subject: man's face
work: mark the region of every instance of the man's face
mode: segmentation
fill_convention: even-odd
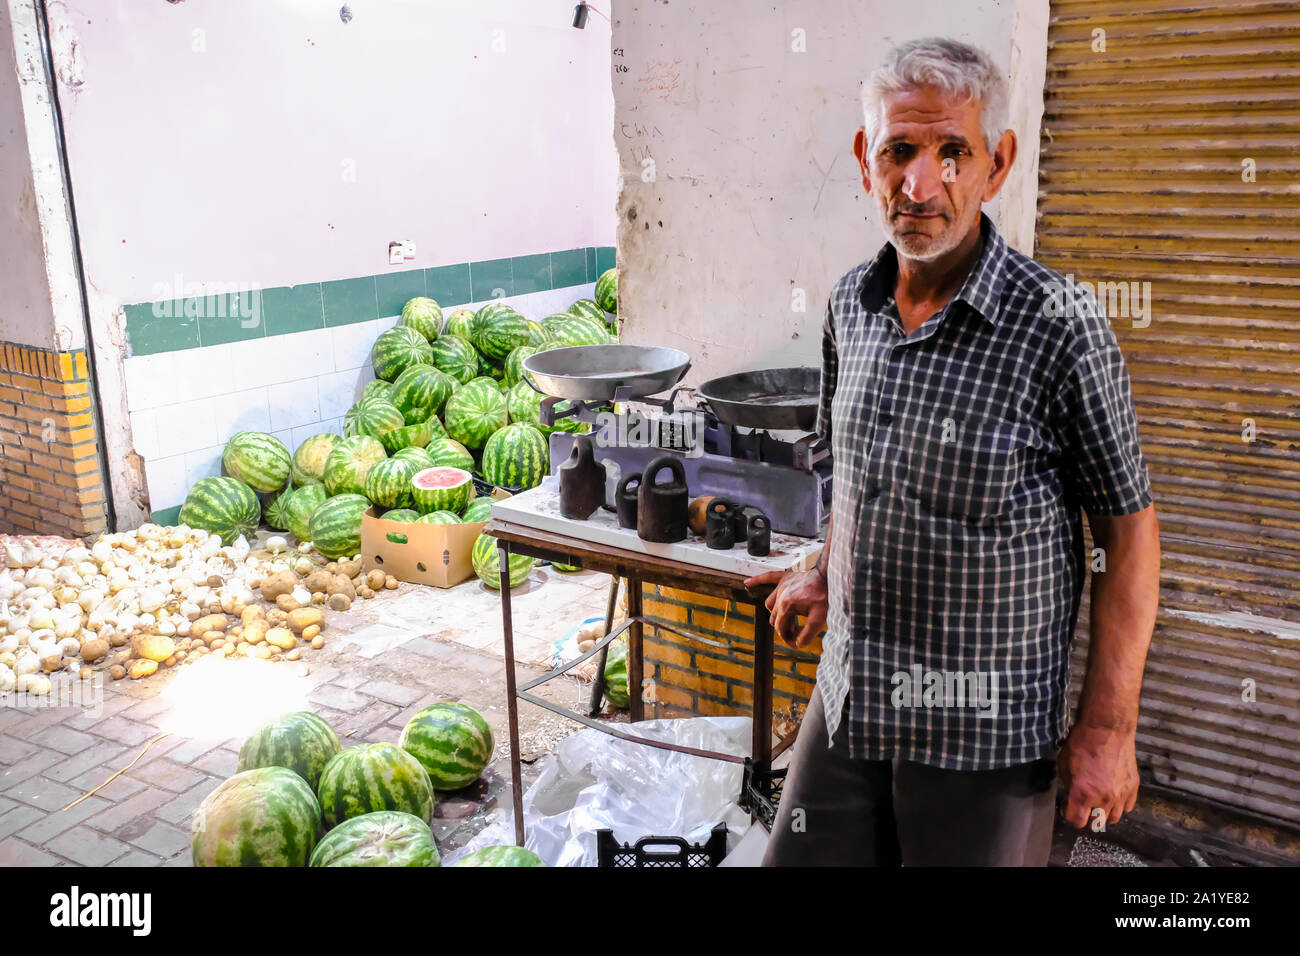
[[[871,145],[860,131],[854,145],[868,193],[877,201],[888,240],[902,256],[917,260],[933,260],[957,247],[978,221],[982,204],[998,192],[1015,152],[1014,134],[1005,132],[994,155],[988,152],[980,123],[982,103],[951,98],[935,88],[925,87],[886,95],[881,100],[881,122]]]

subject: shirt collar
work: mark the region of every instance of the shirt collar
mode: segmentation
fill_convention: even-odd
[[[990,325],[997,325],[1002,290],[1005,282],[1005,265],[1008,253],[1006,244],[987,215],[981,212],[981,230],[984,241],[984,248],[962,287],[953,298],[966,303]],[[859,287],[859,299],[865,308],[873,312],[879,312],[892,293],[897,273],[897,256],[893,245],[886,243],[867,267]]]

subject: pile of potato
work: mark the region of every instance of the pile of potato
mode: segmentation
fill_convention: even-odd
[[[254,551],[242,537],[228,547],[203,530],[147,524],[134,531],[102,535],[90,548],[57,539],[2,539],[0,551],[0,692],[17,691],[40,695],[50,693],[52,675],[63,672],[88,679],[96,667],[107,667],[112,679],[137,678],[211,654],[297,661],[305,648],[323,648],[327,611],[346,611],[355,599],[371,599],[379,589],[397,589],[399,581],[379,570],[363,573],[359,559],[333,562],[310,550],[289,551],[283,538],[271,537],[263,550]]]

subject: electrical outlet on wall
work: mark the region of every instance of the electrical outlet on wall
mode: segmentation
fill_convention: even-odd
[[[391,241],[389,245],[389,263],[393,265],[400,264],[414,259],[416,254],[416,245],[414,240],[405,240],[401,241]]]

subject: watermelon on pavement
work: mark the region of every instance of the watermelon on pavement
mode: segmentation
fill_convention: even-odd
[[[332,758],[323,770],[318,789],[324,820],[327,827],[333,827],[347,819],[375,811],[392,810],[410,813],[429,824],[433,820],[434,791],[426,771],[412,755],[392,743],[371,743],[351,747]]]
[[[377,439],[367,435],[358,435],[341,440],[329,455],[323,475],[325,489],[330,496],[343,493],[364,494],[366,476],[373,465],[387,457],[384,447]]]
[[[458,385],[456,379],[432,365],[418,364],[409,367],[393,382],[392,401],[405,418],[405,424],[409,425],[427,420],[430,416],[442,414],[446,402]]]
[[[366,435],[379,439],[386,433],[402,427],[406,424],[402,412],[394,405],[381,399],[363,399],[351,407],[345,415],[343,429],[345,436]]]
[[[487,441],[482,456],[482,473],[485,480],[495,485],[512,489],[528,489],[538,486],[550,470],[549,444],[539,429],[530,424],[516,422],[494,433]]]
[[[610,268],[601,274],[595,284],[594,295],[595,301],[599,308],[607,313],[617,313],[617,268]]]
[[[291,467],[291,457],[283,442],[268,433],[253,431],[240,431],[230,438],[223,451],[222,465],[228,475],[238,479],[256,491],[266,493],[274,492],[284,487],[289,480]]]
[[[306,865],[321,833],[322,809],[312,789],[300,775],[284,767],[272,766],[241,772],[223,782],[202,801],[191,821],[192,863],[198,867],[301,867]]]
[[[442,310],[436,301],[428,297],[418,296],[406,301],[401,313],[401,324],[418,332],[427,341],[432,342],[439,336],[443,322]]]
[[[444,334],[456,335],[468,343],[471,338],[471,331],[476,312],[469,309],[460,309],[452,312],[447,318]]]
[[[294,485],[299,487],[311,484],[323,484],[323,473],[329,454],[342,439],[339,435],[331,433],[319,433],[303,440],[294,453],[291,466],[291,479]]]
[[[392,382],[410,365],[422,363],[431,364],[433,358],[430,343],[415,329],[402,325],[398,325],[380,334],[371,348],[371,360],[376,377],[385,381]]]
[[[490,378],[469,382],[456,391],[447,402],[444,419],[449,436],[471,449],[480,449],[485,445],[489,437],[508,423],[509,413],[505,396]]]
[[[350,557],[360,553],[362,521],[364,515],[371,505],[369,500],[362,494],[343,493],[329,498],[314,510],[309,520],[309,531],[310,539],[321,554],[330,559]]]
[[[485,585],[493,589],[500,589],[500,569],[496,538],[486,534],[481,534],[476,541],[471,552],[471,560],[476,574]],[[532,557],[511,553],[509,557],[509,582],[512,589],[517,587],[525,581],[533,569],[534,561]]]
[[[500,845],[487,847],[471,853],[458,862],[455,866],[476,867],[542,867],[546,865],[537,855],[528,849],[509,845]]]
[[[306,710],[287,714],[259,728],[243,742],[239,754],[238,772],[273,766],[288,768],[298,774],[315,790],[326,763],[342,749],[339,740],[330,724],[314,713]]]
[[[479,359],[477,351],[468,339],[450,330],[430,346],[432,365],[450,376],[459,383],[464,384],[478,375]]]
[[[432,867],[440,865],[440,858],[428,823],[411,813],[384,810],[367,813],[345,820],[322,838],[312,853],[308,866],[313,867]]]
[[[481,713],[464,703],[441,702],[430,705],[414,715],[406,725],[399,740],[399,745],[418,759],[436,790],[458,790],[476,781],[493,756],[495,743],[491,727]]]
[[[254,490],[238,479],[227,476],[202,478],[192,486],[180,510],[178,519],[179,523],[219,535],[224,545],[231,545],[240,536],[251,536],[261,522],[261,505]]]
[[[327,498],[326,490],[322,484],[312,484],[299,488],[295,488],[290,494],[286,503],[286,510],[288,514],[288,529],[300,542],[311,540],[309,523],[311,515]]]
[[[412,503],[411,480],[419,469],[415,462],[404,459],[386,459],[374,464],[368,472],[365,483],[365,495],[370,501],[384,509],[409,508]]]

